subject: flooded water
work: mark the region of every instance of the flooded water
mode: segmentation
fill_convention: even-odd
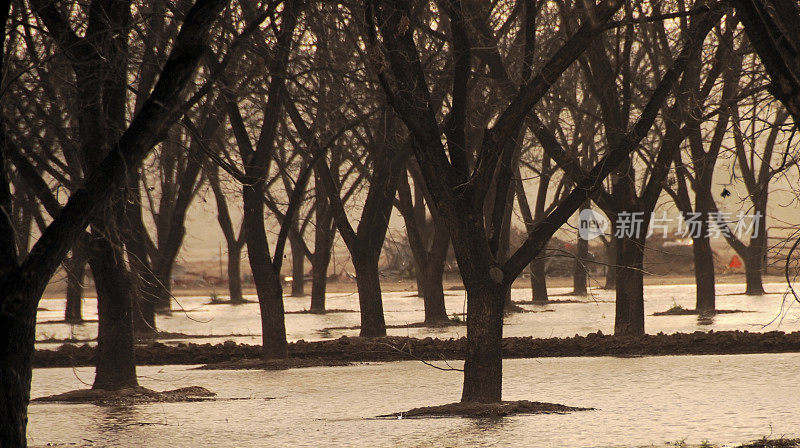
[[[693,310],[695,303],[695,285],[645,286],[646,331],[651,334],[716,330],[746,330],[756,332],[778,330],[789,332],[800,330],[800,305],[786,297],[786,284],[775,283],[764,286],[769,293],[760,297],[743,295],[744,286],[739,284],[718,284],[717,309],[750,311],[746,313],[718,315],[710,319],[702,319],[695,316],[649,316],[655,312],[664,311],[676,305]],[[561,300],[576,299],[582,303],[561,303],[544,306],[522,305],[525,309],[534,312],[513,314],[505,320],[504,336],[564,337],[601,331],[606,334],[614,333],[614,291],[593,289],[588,297],[568,296],[569,288],[551,288],[551,298]],[[210,305],[208,296],[176,297],[171,315],[157,315],[157,325],[160,331],[202,336],[191,341],[217,343],[229,340],[260,345],[260,319],[258,305],[254,303],[242,305]],[[358,335],[358,329],[343,329],[359,325],[359,313],[352,312],[321,315],[303,314],[286,314],[287,337],[291,341],[302,340],[311,341]],[[55,324],[46,322],[63,319],[64,300],[45,299],[39,305],[48,310],[38,312],[37,340],[75,338],[81,340],[93,339],[96,334],[96,322],[79,325]],[[387,325],[405,325],[420,322],[425,318],[422,299],[409,292],[395,292],[383,294],[385,314]],[[388,328],[389,335],[446,338],[464,336],[467,330],[463,325],[444,328]],[[359,310],[357,294],[331,294],[326,301],[329,309]],[[446,291],[447,313],[461,313],[465,311],[465,291]],[[301,311],[309,307],[310,298],[284,297],[287,311]],[[85,319],[96,319],[96,300],[87,298],[84,305]],[[513,289],[511,298],[516,301],[530,301],[531,289]],[[51,348],[61,344],[38,342],[38,348]]]
[[[459,400],[462,373],[440,371],[416,362],[374,363],[346,367],[297,369],[285,371],[199,371],[187,366],[139,367],[141,385],[161,391],[195,384],[219,393],[219,401],[108,407],[91,405],[31,404],[29,436],[32,445],[186,447],[211,446],[298,446],[441,447],[504,446],[612,447],[671,446],[680,442],[697,445],[706,440],[717,445],[740,443],[765,436],[800,436],[800,391],[800,354],[755,354],[757,355],[514,359],[504,362],[504,398],[554,402],[598,410],[562,415],[517,416],[499,419],[450,418],[421,420],[373,419],[376,415]],[[742,285],[718,285],[718,308],[745,310],[749,313],[719,315],[708,321],[692,316],[648,316],[676,305],[694,308],[694,286],[646,286],[647,332],[689,332],[699,330],[800,331],[800,308],[784,297],[785,284],[766,285],[771,294],[755,297],[741,295]],[[594,290],[588,298],[563,296],[569,289],[553,289],[554,299],[580,299],[582,303],[563,303],[540,307],[525,305],[532,312],[513,315],[506,320],[505,335],[548,337],[613,331],[614,312],[613,291]],[[195,342],[236,341],[259,344],[260,325],[257,305],[208,305],[209,297],[180,297],[174,306],[185,311],[157,317],[160,330],[207,336]],[[356,329],[332,329],[358,325],[359,313],[339,313],[327,315],[287,314],[286,323],[289,340],[318,340],[358,334]],[[31,396],[38,397],[90,386],[94,369],[35,369]],[[94,338],[97,324],[69,325],[43,323],[62,318],[63,300],[43,300],[37,339],[73,337]],[[384,294],[387,324],[396,326],[423,320],[422,300],[406,292]],[[392,335],[457,337],[465,334],[464,326],[441,329],[389,329]],[[329,309],[358,309],[355,294],[338,294],[328,297]],[[450,291],[447,298],[448,313],[464,312],[464,291]],[[309,299],[285,298],[287,311],[306,309]],[[529,300],[530,290],[513,290],[514,301]],[[94,300],[85,301],[87,318],[96,318]],[[39,348],[57,345],[40,341]]]
[[[761,354],[757,355],[515,359],[504,362],[504,398],[546,401],[593,408],[598,410],[561,415],[535,415],[488,419],[447,418],[418,420],[374,419],[376,415],[406,410],[412,407],[447,403],[459,400],[461,373],[440,371],[416,362],[403,362],[281,371],[199,371],[186,366],[140,367],[141,384],[159,390],[198,384],[219,393],[220,401],[108,407],[90,405],[32,404],[30,408],[29,439],[33,446],[58,445],[165,448],[210,446],[233,447],[349,447],[472,447],[479,446],[618,447],[667,446],[682,441],[696,446],[706,440],[719,446],[740,443],[765,436],[799,436],[800,404],[797,386],[800,382],[800,354]],[[35,369],[31,396],[37,397],[83,387],[92,380],[92,368],[64,369]]]

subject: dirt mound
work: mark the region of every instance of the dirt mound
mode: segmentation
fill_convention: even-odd
[[[116,390],[86,389],[76,390],[60,394],[33,399],[32,402],[86,403],[111,406],[128,405],[151,403],[161,403],[184,402],[206,401],[216,396],[214,392],[199,386],[191,386],[168,391],[159,392],[143,387],[135,387]]]
[[[556,413],[560,414],[579,411],[593,410],[593,408],[572,407],[558,404],[522,400],[518,401],[505,401],[498,403],[466,403],[462,402],[436,406],[415,408],[408,411],[378,416],[380,418],[396,418],[400,419],[407,418],[443,417],[457,416],[464,417],[501,417],[520,414],[551,414]]]
[[[654,313],[650,316],[660,316],[683,315],[705,315],[726,314],[749,313],[754,311],[742,310],[724,310],[703,311],[699,311],[695,309],[687,309],[677,306],[678,307],[673,307],[668,310]]]
[[[768,439],[764,438],[738,447],[736,448],[795,448],[800,447],[800,439],[786,439],[782,438],[778,439]]]
[[[595,356],[639,356],[800,352],[800,332],[786,333],[777,331],[758,333],[743,331],[697,331],[692,333],[660,334],[635,337],[606,336],[599,332],[581,336],[542,339],[530,337],[503,338],[503,358],[517,358]],[[466,338],[451,339],[398,337],[364,338],[343,336],[338,339],[313,342],[299,341],[288,344],[289,359],[305,359],[346,362],[378,362],[412,360],[450,360],[465,359]],[[260,346],[227,342],[220,344],[179,343],[171,345],[155,342],[137,346],[135,354],[137,365],[193,364],[209,364],[242,360],[259,360],[262,354]],[[87,345],[79,346],[66,344],[55,350],[37,350],[34,355],[33,367],[59,367],[90,366],[95,364],[95,348]]]

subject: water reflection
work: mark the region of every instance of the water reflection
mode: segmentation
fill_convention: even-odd
[[[714,324],[714,319],[716,315],[715,313],[700,313],[697,318],[697,325],[700,326],[709,326]]]

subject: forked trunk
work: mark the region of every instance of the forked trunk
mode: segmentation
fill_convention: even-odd
[[[280,279],[280,274],[275,268],[270,257],[270,250],[264,225],[263,187],[259,182],[252,185],[245,185],[243,189],[243,200],[244,210],[243,219],[248,255],[259,302],[262,331],[262,356],[264,360],[287,358],[287,345],[284,316],[283,291]]]

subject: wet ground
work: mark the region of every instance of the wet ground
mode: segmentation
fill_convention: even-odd
[[[780,331],[789,332],[800,330],[800,305],[787,295],[787,284],[775,283],[764,286],[768,294],[761,296],[743,296],[744,286],[739,284],[718,284],[717,289],[717,309],[751,311],[746,313],[720,314],[710,318],[693,315],[675,316],[650,316],[656,312],[665,311],[677,305],[687,309],[694,309],[695,285],[645,286],[646,332],[652,334],[716,330]],[[551,300],[576,300],[581,303],[558,303],[546,306],[522,305],[524,309],[533,312],[512,314],[505,321],[504,336],[563,337],[593,333],[599,330],[606,334],[614,333],[614,291],[595,289],[587,296],[569,296],[570,288],[551,288]],[[201,343],[219,343],[228,340],[251,344],[260,344],[260,317],[257,303],[238,305],[211,305],[209,296],[176,297],[171,315],[157,315],[157,325],[160,331],[204,336],[190,341]],[[286,314],[287,338],[291,341],[301,340],[312,341],[358,335],[359,316],[358,312],[322,314]],[[62,342],[40,342],[51,339],[60,340],[71,338],[86,340],[94,338],[97,330],[95,322],[73,325],[49,322],[63,319],[64,300],[44,299],[39,306],[47,310],[38,312],[37,348],[54,348]],[[424,320],[423,300],[408,292],[390,292],[383,295],[386,325],[402,326]],[[451,338],[465,336],[466,330],[463,325],[441,328],[388,328],[388,334],[398,336]],[[358,296],[353,294],[330,294],[326,304],[329,309],[358,311]],[[463,291],[446,291],[447,313],[463,313],[465,309],[465,295]],[[309,307],[310,298],[285,297],[285,305],[288,312],[301,311]],[[85,319],[96,319],[96,299],[85,299]],[[530,289],[513,289],[511,298],[516,301],[531,301]],[[165,342],[177,342],[182,338],[175,338]]]

